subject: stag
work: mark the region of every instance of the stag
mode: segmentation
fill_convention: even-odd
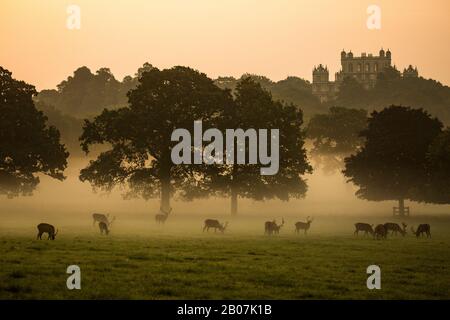
[[[206,229],[207,232],[209,232],[209,229],[212,228],[216,231],[213,232],[215,232],[218,230],[224,233],[225,230],[228,224],[228,222],[226,222],[223,224],[221,224],[218,220],[212,219],[206,219],[204,222],[203,233]]]
[[[420,224],[417,229],[416,232],[412,226],[411,225],[411,230],[413,234],[415,234],[418,239],[419,236],[423,236],[425,233],[427,236],[427,238],[431,238],[431,232],[430,225],[428,224]]]
[[[114,216],[110,223],[110,220],[109,222],[110,215],[108,214],[106,215],[98,213],[94,213],[92,214],[93,220],[93,227],[97,221],[98,223],[103,222],[105,223],[109,226],[115,218]]]
[[[164,211],[161,207],[160,210],[161,213],[156,214],[155,217],[156,222],[160,224],[164,224],[172,210],[172,208],[169,208],[169,211]]]
[[[107,234],[108,236],[109,232],[108,224],[104,222],[99,222],[99,226],[100,232],[102,235],[104,232],[106,236]]]
[[[38,232],[37,239],[43,240],[42,239],[42,235],[43,233],[47,233],[48,235],[48,240],[55,240],[55,238],[58,232],[58,230],[55,231],[55,227],[52,225],[45,223],[41,223],[36,227],[38,228]]]
[[[270,221],[266,221],[265,224],[265,234],[270,235],[274,234],[279,234],[279,232],[281,228],[284,224],[284,218],[282,218],[282,223],[279,225],[276,224],[276,220]]]
[[[299,222],[295,223],[296,230],[295,230],[297,234],[298,234],[300,230],[304,230],[304,234],[306,234],[310,227],[311,223],[313,220],[314,219],[310,219],[309,215],[306,220],[306,222]]]
[[[387,232],[392,231],[391,234],[392,235],[396,234],[397,236],[398,232],[403,236],[407,233],[406,231],[407,223],[406,225],[403,221],[402,223],[402,227],[400,227],[400,225],[396,223],[385,223],[384,225],[386,229]]]
[[[382,224],[380,224],[376,226],[374,232],[374,236],[376,236],[376,239],[386,239],[387,237],[387,231],[386,227]]]
[[[371,225],[367,223],[356,223],[355,226],[355,230],[354,234],[357,235],[359,234],[359,231],[363,231],[364,233],[364,235],[368,235],[369,232],[372,235],[374,235],[373,225]]]

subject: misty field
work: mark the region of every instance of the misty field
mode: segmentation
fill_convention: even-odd
[[[35,240],[36,231],[34,226],[11,229],[0,227],[0,299],[236,299],[450,299],[450,219],[445,217],[419,218],[407,221],[412,226],[425,220],[432,225],[432,239],[417,239],[409,233],[405,238],[399,236],[377,241],[370,237],[353,236],[353,223],[362,220],[374,223],[392,219],[386,218],[316,217],[308,235],[295,235],[293,231],[294,218],[287,218],[279,236],[263,236],[263,217],[234,218],[225,234],[201,231],[202,217],[185,217],[176,222],[169,220],[165,226],[157,226],[151,219],[120,224],[120,219],[109,236],[102,236],[90,222],[59,226],[60,233],[55,241]],[[381,290],[368,290],[366,286],[366,267],[373,264],[381,266]],[[81,267],[81,290],[67,290],[66,285],[66,267],[74,264]]]

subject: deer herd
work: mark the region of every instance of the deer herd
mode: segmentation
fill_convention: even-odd
[[[399,232],[404,237],[407,233],[407,225],[403,221],[401,226],[396,223],[389,222],[384,224],[379,224],[373,229],[374,224],[362,223],[355,223],[355,230],[354,234],[358,235],[360,231],[366,235],[370,234],[377,239],[386,239],[391,231],[390,235],[398,235]],[[429,224],[420,224],[415,231],[411,225],[411,230],[412,234],[418,238],[425,235],[429,238],[431,238],[431,230]]]
[[[386,239],[389,234],[393,236],[399,234],[403,236],[407,235],[407,224],[403,222],[400,224],[389,222],[383,224],[379,224],[374,228],[374,224],[362,223],[355,223],[354,235],[358,236],[360,231],[366,235],[370,235],[377,239]],[[93,222],[93,226],[98,223],[100,234],[108,235],[110,231],[111,226],[115,219],[108,214],[92,213]],[[214,219],[207,219],[204,221],[203,232],[209,232],[209,229],[214,229],[214,232],[219,231],[224,234],[229,222],[222,223],[218,220]],[[53,225],[45,223],[41,223],[37,226],[38,230],[37,239],[42,239],[42,234],[47,233],[49,240],[54,240],[58,231]],[[280,229],[284,226],[285,221],[282,217],[281,223],[277,224],[276,220],[268,221],[264,222],[264,234],[269,236],[280,233]],[[431,238],[430,224],[420,224],[416,230],[411,226],[411,231],[417,238],[425,236]],[[313,219],[308,216],[305,221],[299,221],[294,224],[295,228],[294,233],[299,234],[301,230],[306,235],[311,226]],[[160,208],[160,212],[154,216],[157,224],[164,224],[168,218],[172,208],[166,211]]]

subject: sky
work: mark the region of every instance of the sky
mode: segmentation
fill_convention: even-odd
[[[332,81],[340,66],[340,51],[344,49],[358,55],[364,52],[377,54],[381,48],[392,50],[393,61],[401,71],[410,64],[418,67],[420,75],[450,85],[450,0],[371,0],[166,0],[0,0],[0,66],[12,71],[14,77],[35,85],[39,90],[52,88],[72,74],[75,69],[84,65],[93,71],[108,66],[119,80],[134,73],[146,61],[161,69],[179,65],[189,66],[204,72],[212,78],[229,75],[237,77],[246,72],[264,75],[274,80],[280,80],[288,76],[297,76],[310,80],[313,66],[321,63],[329,66]],[[369,30],[366,23],[369,16],[367,9],[371,5],[377,5],[381,10],[381,29]],[[80,29],[67,29],[68,5],[78,5],[81,11]]]

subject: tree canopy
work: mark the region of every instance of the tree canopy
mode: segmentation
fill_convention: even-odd
[[[109,144],[112,148],[102,153],[85,168],[81,170],[80,177],[81,181],[89,181],[93,187],[108,191],[118,185],[127,187],[126,196],[141,196],[146,199],[160,196],[162,209],[169,210],[170,204],[170,196],[176,188],[180,188],[194,180],[190,166],[174,165],[171,159],[171,133],[178,128],[192,128],[194,121],[200,119],[206,123],[216,115],[216,111],[224,109],[230,98],[230,93],[219,88],[206,75],[185,67],[176,67],[160,71],[156,67],[141,74],[137,87],[128,93],[129,107],[112,110],[105,110],[92,121],[86,120],[80,140],[83,148],[87,153],[92,144]]]
[[[367,127],[367,111],[362,109],[351,109],[340,107],[331,107],[328,113],[324,114],[318,114],[312,117],[307,128],[307,137],[313,141],[313,147],[311,151],[311,155],[319,165],[323,165],[323,169],[327,172],[333,173],[337,169],[341,169],[345,157],[357,151],[364,141],[359,133]]]
[[[291,104],[283,104],[278,101],[274,101],[270,93],[252,78],[248,77],[240,80],[236,85],[234,102],[231,108],[226,109],[223,117],[218,120],[218,127],[223,129],[228,128],[240,128],[244,130],[264,128],[271,129],[279,129],[279,171],[274,175],[261,175],[260,170],[261,165],[243,164],[228,164],[217,165],[205,168],[199,173],[202,177],[201,189],[197,189],[196,197],[206,193],[198,193],[198,190],[206,189],[231,198],[231,213],[236,214],[238,210],[238,197],[259,200],[278,198],[286,201],[292,198],[304,197],[308,187],[301,176],[312,171],[307,159],[304,144],[305,133],[302,128],[303,120],[302,110]],[[249,155],[248,143],[246,148],[247,160]]]
[[[68,154],[60,141],[59,131],[53,126],[47,126],[47,119],[42,112],[37,110],[31,98],[37,93],[33,86],[13,78],[12,73],[0,66],[0,193],[12,197],[20,195],[30,195],[39,183],[39,178],[36,174],[44,174],[61,181],[65,178],[63,172],[67,166],[67,160]]]
[[[417,196],[421,201],[442,204],[450,204],[450,128],[447,128],[435,138],[429,148],[427,155],[427,169],[429,172],[429,181],[423,191],[418,193]]]
[[[429,172],[426,168],[427,154],[431,144],[440,133],[443,125],[437,118],[433,118],[425,111],[421,109],[412,109],[408,107],[392,106],[379,111],[374,111],[369,118],[367,130],[362,131],[361,135],[365,140],[364,146],[355,154],[345,159],[344,175],[359,188],[356,193],[357,196],[364,199],[377,201],[384,200],[399,200],[401,208],[404,199],[422,201],[420,194],[429,180]]]

